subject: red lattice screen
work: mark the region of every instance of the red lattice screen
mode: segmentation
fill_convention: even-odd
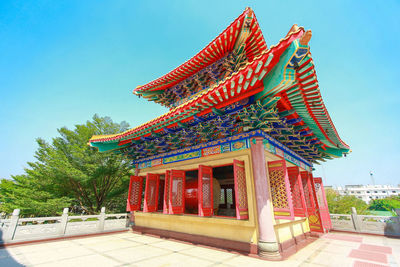
[[[294,211],[294,215],[300,217],[306,217],[306,204],[305,202],[303,188],[300,175],[299,168],[296,166],[292,167],[287,167],[289,179],[292,197]]]
[[[318,207],[314,190],[314,185],[313,181],[312,174],[305,171],[301,172],[300,172],[303,188],[307,208],[308,220],[311,231],[322,232],[323,232],[323,228],[322,228],[320,215]]]
[[[328,206],[325,194],[324,186],[323,185],[322,178],[316,177],[318,178],[314,178],[314,186],[316,195],[318,202],[320,213],[323,229],[324,227],[325,231],[329,231],[332,227]]]
[[[213,185],[212,168],[207,166],[199,165],[198,182],[198,192],[199,200],[198,205],[199,215],[202,216],[212,216],[213,214]]]
[[[148,173],[146,179],[145,195],[144,200],[144,212],[155,212],[157,209],[158,203],[158,199],[159,179],[159,175],[157,174],[152,174]]]
[[[290,186],[285,160],[280,160],[276,161],[268,162],[268,166],[270,186],[275,218],[278,219],[287,219],[294,220],[294,215],[292,199],[290,190]]]
[[[127,211],[135,211],[140,210],[141,206],[142,198],[142,192],[143,188],[142,184],[143,182],[143,178],[139,176],[131,176],[130,178],[130,182],[128,194],[127,205]]]
[[[167,170],[165,175],[164,190],[163,208],[163,212],[164,214],[168,214],[169,212],[169,206],[170,184],[170,179],[171,171],[169,170]]]
[[[244,161],[234,160],[234,173],[235,189],[236,215],[237,219],[248,219],[248,208],[247,195],[246,178],[245,174]]]
[[[169,213],[172,214],[183,214],[185,210],[185,201],[184,197],[185,185],[185,172],[180,170],[173,170],[171,171],[170,182],[170,186],[169,207]]]

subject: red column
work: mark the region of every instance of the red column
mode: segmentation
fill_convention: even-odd
[[[274,219],[271,195],[270,193],[269,178],[267,175],[266,164],[264,151],[263,138],[261,137],[251,138],[251,153],[253,173],[255,189],[259,231],[258,247],[260,256],[271,259],[280,259],[279,247],[277,241],[274,228]]]

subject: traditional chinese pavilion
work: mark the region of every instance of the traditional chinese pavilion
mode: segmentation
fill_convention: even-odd
[[[320,233],[329,231],[331,224],[321,178],[314,178],[312,174],[313,164],[344,155],[349,152],[349,146],[341,140],[323,102],[309,46],[312,31],[294,25],[286,35],[275,45],[268,47],[253,11],[249,7],[209,44],[192,58],[160,78],[133,90],[134,94],[169,108],[169,112],[130,130],[115,135],[93,136],[90,140],[90,145],[102,151],[114,151],[125,155],[132,160],[135,173],[130,182],[127,209],[131,212],[135,230],[184,240],[253,253],[269,258],[279,258],[280,252],[299,243],[313,232]]]

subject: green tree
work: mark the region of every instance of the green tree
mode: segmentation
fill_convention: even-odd
[[[15,209],[19,208],[22,215],[49,216],[59,214],[62,212],[62,208],[71,206],[71,199],[68,197],[59,197],[51,192],[49,192],[42,189],[40,181],[36,181],[26,175],[13,176],[13,180],[2,179],[0,182],[0,210],[10,214]]]
[[[387,211],[391,211],[396,209],[400,209],[400,196],[392,196],[394,197],[390,197],[382,199],[375,199],[370,203],[369,208],[371,210]]]
[[[52,139],[51,144],[40,138],[37,139],[38,149],[35,153],[36,162],[28,162],[29,168],[25,169],[25,175],[13,176],[12,184],[8,181],[2,181],[0,185],[0,209],[9,212],[13,208],[20,208],[24,215],[34,215],[53,214],[56,208],[59,213],[62,207],[69,206],[90,214],[99,212],[101,207],[105,206],[109,209],[122,212],[127,202],[120,200],[126,198],[127,189],[129,182],[129,174],[131,167],[130,161],[123,156],[109,152],[99,153],[96,148],[88,146],[88,140],[94,135],[114,134],[125,130],[130,126],[125,122],[115,123],[108,117],[101,117],[94,115],[92,121],[88,121],[84,124],[78,125],[72,130],[65,127],[58,129],[60,136]]]
[[[362,200],[354,196],[343,196],[338,194],[338,192],[332,189],[327,189],[325,192],[329,209],[329,212],[335,214],[350,214],[351,212],[351,208],[354,207],[356,208],[358,214],[368,214],[368,205]]]

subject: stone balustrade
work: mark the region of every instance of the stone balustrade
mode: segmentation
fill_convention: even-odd
[[[358,215],[356,209],[352,208],[352,214],[330,214],[333,230],[372,234],[376,234],[380,235],[400,237],[400,216],[386,216],[364,215]]]
[[[16,208],[9,219],[0,219],[0,243],[9,243],[34,240],[55,238],[59,237],[90,234],[128,229],[129,218],[127,213],[109,214],[105,214],[105,208],[103,207],[98,215],[69,216],[68,214],[69,208],[64,208],[62,216],[52,217],[22,218],[19,217],[20,210]]]

